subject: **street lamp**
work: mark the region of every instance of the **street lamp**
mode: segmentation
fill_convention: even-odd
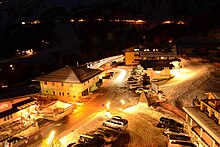
[[[109,111],[110,109],[110,103],[109,101],[106,105],[107,110]]]
[[[120,101],[122,105],[122,108],[121,108],[123,111],[125,102],[122,98]]]

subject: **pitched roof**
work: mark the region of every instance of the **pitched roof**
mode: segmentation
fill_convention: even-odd
[[[77,67],[71,66],[67,66],[65,67],[60,69],[42,76],[39,77],[34,80],[41,81],[45,81],[58,82],[75,83],[82,83],[92,78],[102,72],[101,70],[95,69],[91,69],[84,66]]]

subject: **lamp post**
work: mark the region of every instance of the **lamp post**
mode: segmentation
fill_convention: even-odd
[[[106,105],[107,111],[111,110],[110,109],[110,104],[112,103],[108,102]]]
[[[125,101],[122,99],[120,101],[122,105],[121,108],[123,111],[124,107]]]

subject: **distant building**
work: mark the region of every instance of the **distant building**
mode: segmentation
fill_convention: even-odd
[[[58,70],[45,75],[39,77],[34,80],[40,81],[41,93],[44,95],[49,95],[53,97],[55,97],[63,101],[70,102],[75,102],[79,99],[83,97],[85,97],[89,95],[89,93],[97,89],[97,82],[99,81],[99,77],[102,71],[100,70],[87,68],[85,67],[78,67],[68,66]]]
[[[145,72],[150,78],[151,82],[153,80],[157,80],[168,79],[172,77],[171,72],[170,74],[170,69],[174,68],[178,68],[182,66],[180,64],[181,60],[177,58],[177,53],[175,45],[173,45],[172,48],[168,48],[164,49],[160,48],[146,48],[142,46],[134,47],[129,48],[124,50],[125,54],[125,65],[133,66],[140,65],[142,66]]]
[[[177,53],[175,45],[173,45],[172,48],[168,49],[169,48],[146,48],[143,46],[137,46],[129,48],[128,48],[124,50],[123,51],[125,55],[125,65],[132,66],[138,65],[141,60],[170,60],[176,58],[177,58]]]
[[[215,147],[219,147],[220,145],[220,99],[213,93],[206,93],[208,98],[200,101],[200,106],[188,107],[183,107],[183,109],[186,113],[186,121],[188,124],[188,129],[192,132],[191,136],[194,138],[194,142],[197,142],[203,146]]]

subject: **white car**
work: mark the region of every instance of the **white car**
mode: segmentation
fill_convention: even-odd
[[[119,131],[123,130],[123,131],[127,129],[128,125],[128,121],[125,119],[119,119],[112,118],[108,119],[103,122],[103,126],[109,127],[115,129]]]
[[[141,91],[148,92],[148,90],[143,88],[139,88],[135,90],[135,93],[140,94],[143,92]]]

